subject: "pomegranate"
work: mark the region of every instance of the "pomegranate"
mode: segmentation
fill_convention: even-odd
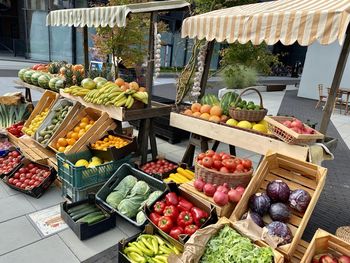
[[[203,186],[204,188],[205,183],[201,177],[199,177],[199,178],[195,180],[194,185],[194,186],[196,189],[197,190],[201,192],[203,191]]]
[[[213,197],[216,191],[216,186],[209,183],[206,183],[203,188],[203,192],[206,193],[204,194],[210,197]]]
[[[216,191],[213,197],[214,202],[218,205],[221,206],[225,206],[228,202],[229,201],[227,193],[220,191]]]

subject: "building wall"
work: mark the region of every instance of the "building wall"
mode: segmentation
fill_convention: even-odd
[[[338,42],[336,42],[330,45],[324,46],[320,45],[318,42],[311,45],[308,49],[304,66],[304,70],[301,79],[300,88],[299,86],[298,96],[313,99],[319,99],[318,90],[318,84],[323,84],[325,88],[324,89],[324,93],[328,92],[326,88],[331,86],[336,67],[340,53],[341,47]],[[350,88],[350,60],[349,60],[346,67],[343,78],[341,82],[341,87]]]

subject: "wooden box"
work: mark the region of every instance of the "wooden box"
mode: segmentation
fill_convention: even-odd
[[[293,238],[291,243],[284,245],[278,246],[277,250],[284,254],[289,259],[291,258],[301,239],[303,233],[318,200],[325,183],[327,169],[319,166],[302,161],[277,153],[268,153],[259,166],[249,185],[246,189],[240,201],[234,210],[230,218],[231,220],[236,221],[240,220],[243,214],[248,211],[249,198],[254,194],[260,192],[265,192],[268,183],[274,180],[281,180],[288,184],[290,190],[303,189],[311,195],[311,200],[305,213],[300,213],[292,209],[291,210],[292,214],[288,224],[288,226],[292,232]],[[269,223],[271,221],[270,217],[266,216],[264,218],[265,223]]]
[[[79,138],[73,146],[67,151],[64,153],[69,154],[77,152],[84,148],[88,143],[89,140],[93,140],[97,139],[102,136],[101,130],[108,128],[112,121],[106,113],[90,108],[83,108],[75,115],[71,117],[67,123],[66,127],[59,132],[50,142],[49,147],[56,152],[58,151],[55,147],[59,138],[64,138],[69,131],[73,130],[76,125],[78,125],[83,117],[88,116],[96,122],[92,126],[83,136]],[[109,120],[108,123],[105,121]]]
[[[29,126],[34,118],[44,110],[44,109],[49,108],[49,109],[54,105],[57,100],[59,96],[57,93],[47,90],[46,90],[41,98],[37,104],[29,117],[25,123],[24,123],[23,127],[29,127]]]
[[[339,238],[319,228],[315,233],[313,238],[300,262],[303,263],[308,263],[312,262],[313,257],[318,254],[327,253],[331,254],[335,256],[345,255],[350,257],[350,244]]]

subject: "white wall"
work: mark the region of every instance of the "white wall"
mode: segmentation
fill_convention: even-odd
[[[323,46],[317,42],[308,47],[304,68],[298,93],[298,96],[313,99],[318,99],[318,84],[324,84],[324,93],[327,94],[327,87],[330,87],[332,82],[341,49],[341,47],[337,41],[331,45]],[[341,86],[345,88],[350,88],[350,59],[349,59],[342,79]]]

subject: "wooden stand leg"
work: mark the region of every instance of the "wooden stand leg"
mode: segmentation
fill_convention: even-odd
[[[116,120],[115,121],[117,125],[116,130],[117,133],[122,134],[123,130],[122,129],[122,122],[117,120]]]
[[[209,148],[208,143],[208,139],[204,137],[201,136],[200,139],[201,150],[202,152],[206,152]]]
[[[32,102],[31,91],[29,88],[25,88],[25,98],[27,102]]]
[[[232,145],[229,145],[229,148],[230,154],[236,156],[236,147]]]
[[[139,154],[141,157],[141,164],[143,164],[148,161],[147,160],[148,143],[149,131],[149,119],[143,119],[145,120],[141,120],[140,126],[138,139],[139,145]]]
[[[157,150],[157,146],[156,139],[154,131],[154,126],[153,119],[150,119],[150,123],[149,134],[150,144],[152,156],[152,159],[154,159],[156,158],[158,154]]]
[[[191,167],[193,164],[193,160],[195,152],[195,145],[189,143],[187,146],[185,153],[182,159],[182,163],[186,163],[187,165]]]
[[[213,145],[212,148],[213,151],[217,151],[217,149],[220,143],[220,141],[217,141],[215,140]]]

